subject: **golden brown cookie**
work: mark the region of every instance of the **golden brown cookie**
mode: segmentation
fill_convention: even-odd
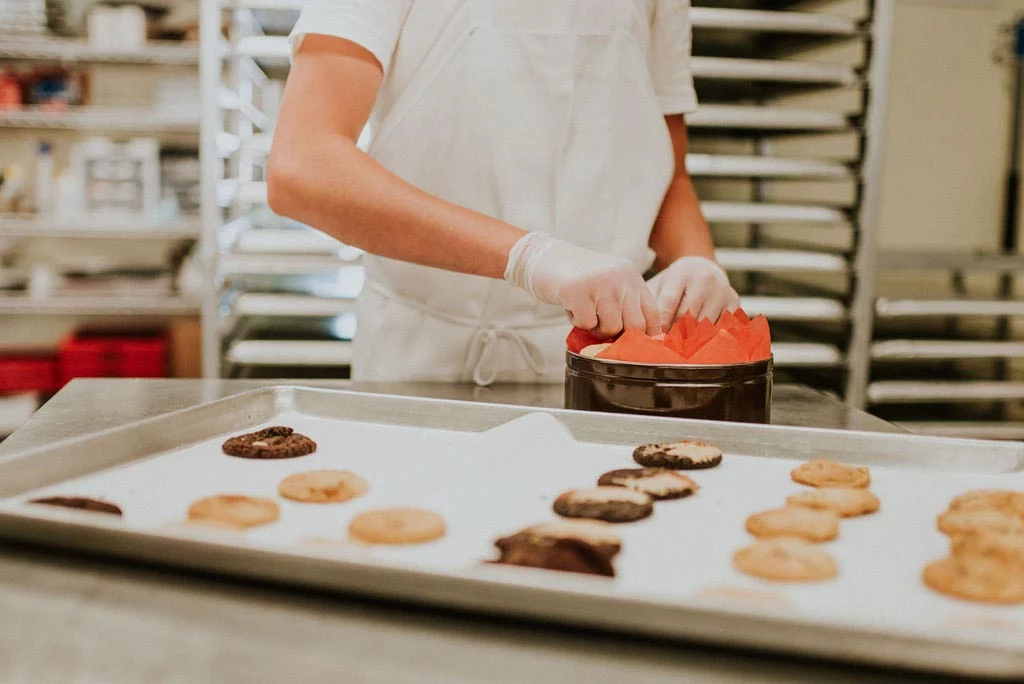
[[[521,536],[531,540],[545,540],[552,541],[560,539],[574,539],[588,543],[599,549],[608,556],[614,556],[620,551],[622,544],[621,539],[614,529],[614,525],[599,520],[585,519],[560,519],[527,527],[513,536],[517,537]]]
[[[746,530],[755,536],[763,538],[784,537],[797,537],[812,542],[822,542],[835,539],[839,532],[839,515],[832,510],[818,510],[802,507],[788,507],[756,513],[747,518]]]
[[[804,540],[790,537],[761,540],[736,552],[733,557],[733,564],[739,571],[752,576],[770,580],[799,582],[820,581],[832,578],[838,573],[838,567],[830,555],[813,544]]]
[[[557,497],[553,504],[553,511],[560,516],[571,518],[588,518],[617,523],[636,521],[649,516],[653,511],[653,501],[649,495],[639,491],[616,486],[600,486],[595,488],[565,492]]]
[[[1024,574],[1001,563],[980,562],[972,558],[958,558],[953,556],[930,563],[923,572],[923,580],[927,586],[936,591],[954,597],[971,601],[1006,604],[1024,603]]]
[[[703,469],[714,467],[720,464],[723,458],[723,452],[716,446],[695,440],[683,440],[678,442],[662,444],[648,444],[637,447],[634,451],[633,457],[635,462],[646,467],[659,467],[680,470]]]
[[[279,517],[279,507],[274,501],[263,498],[240,495],[220,495],[202,499],[192,504],[187,514],[190,521],[231,526],[238,528],[248,528],[271,523]]]
[[[834,487],[867,488],[870,483],[870,473],[868,468],[853,466],[825,459],[816,459],[802,464],[794,469],[791,474],[793,480],[799,483],[817,487]]]
[[[791,495],[785,500],[788,506],[803,507],[820,510],[830,510],[844,517],[853,517],[873,513],[879,510],[880,504],[878,497],[866,489],[852,488],[822,487]]]
[[[939,516],[937,520],[938,529],[945,534],[952,536],[967,535],[985,532],[1008,534],[1024,534],[1024,518],[996,509],[981,508],[977,509],[964,509],[947,511]]]
[[[278,493],[284,498],[300,502],[315,503],[334,503],[347,501],[363,495],[368,491],[368,483],[361,477],[351,472],[339,470],[318,470],[299,473],[290,476],[279,484]]]
[[[1020,573],[1024,573],[1024,534],[1006,534],[987,532],[972,534],[953,537],[951,544],[951,556],[961,560],[968,560],[972,559],[982,562],[1000,563]]]
[[[690,496],[699,490],[699,485],[690,478],[676,471],[664,468],[629,468],[610,471],[602,475],[596,483],[600,486],[619,486],[644,492],[656,500],[675,499]]]
[[[958,496],[949,504],[949,511],[992,509],[998,510],[1024,517],[1024,492],[1008,490],[973,490]]]
[[[356,516],[349,525],[348,532],[352,538],[373,544],[403,545],[424,543],[435,540],[443,536],[446,530],[444,518],[431,511],[413,508],[391,508],[368,511]]]

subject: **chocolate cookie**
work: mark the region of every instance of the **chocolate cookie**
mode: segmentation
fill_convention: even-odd
[[[764,538],[781,537],[797,537],[812,542],[820,542],[829,541],[836,538],[839,532],[839,515],[832,510],[818,510],[800,507],[789,507],[780,509],[766,511],[749,516],[746,522],[746,530],[755,536]]]
[[[714,467],[721,463],[724,454],[719,448],[703,442],[690,440],[685,440],[674,443],[660,444],[648,444],[637,447],[633,454],[634,461],[645,467],[661,467],[679,470],[702,469]]]
[[[568,539],[582,541],[595,548],[611,559],[621,550],[621,540],[611,524],[599,520],[583,519],[560,519],[555,521],[543,523],[526,528],[515,534],[501,539],[498,542],[519,540],[534,543],[550,544],[556,541]]]
[[[81,497],[69,497],[55,496],[32,500],[30,503],[61,507],[116,515],[121,516],[123,511],[116,505],[107,502],[89,498]]]
[[[822,487],[788,496],[786,500],[787,505],[810,508],[820,510],[831,510],[843,517],[853,517],[873,513],[879,510],[880,504],[878,497],[866,489],[848,488]]]
[[[790,537],[782,537],[774,539],[761,540],[736,552],[733,557],[733,564],[737,569],[745,574],[769,580],[801,582],[820,581],[832,578],[838,573],[838,567],[830,555],[813,544],[804,540]]]
[[[614,568],[609,557],[597,547],[579,539],[567,538],[543,540],[539,539],[531,540],[524,538],[520,535],[498,539],[495,544],[500,551],[500,558],[494,563],[501,564],[572,572],[610,577],[614,577]]]
[[[253,459],[282,459],[293,458],[307,455],[316,451],[317,445],[313,440],[301,434],[295,433],[291,427],[275,426],[230,438],[222,446],[224,453],[231,456]]]
[[[657,500],[682,498],[693,494],[699,490],[699,485],[690,478],[675,471],[663,468],[633,468],[614,470],[601,475],[597,483],[600,486],[619,486],[645,493]]]
[[[590,518],[612,522],[631,522],[647,517],[653,512],[653,502],[650,496],[642,492],[615,486],[600,486],[592,489],[568,491],[557,497],[553,504],[554,512],[564,517],[573,518]]]
[[[853,466],[825,459],[816,459],[799,465],[791,473],[792,479],[799,483],[817,487],[838,487],[867,488],[870,483],[870,472],[868,468]]]

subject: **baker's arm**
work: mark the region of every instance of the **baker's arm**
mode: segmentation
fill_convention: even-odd
[[[627,261],[570,244],[541,233],[530,233],[491,217],[448,202],[424,192],[391,173],[355,145],[371,113],[383,79],[383,68],[373,54],[355,42],[332,36],[308,34],[302,42],[291,69],[269,159],[268,199],[271,210],[333,235],[345,243],[385,257],[463,273],[510,280],[541,301],[565,308],[573,324],[611,336],[628,327],[657,331],[659,318],[652,296],[636,267]]]
[[[726,274],[715,260],[714,245],[708,225],[701,211],[699,200],[686,166],[686,157],[688,150],[688,133],[683,115],[666,116],[666,122],[672,141],[675,158],[675,171],[650,237],[649,244],[656,254],[655,268],[661,271],[648,282],[659,307],[662,327],[667,329],[676,318],[688,311],[701,318],[706,317],[716,320],[722,311],[739,307],[739,297],[730,285]]]

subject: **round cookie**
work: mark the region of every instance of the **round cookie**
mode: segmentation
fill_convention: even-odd
[[[304,456],[316,452],[317,444],[307,436],[297,433],[291,427],[273,426],[251,433],[236,436],[227,440],[221,447],[225,454],[236,457],[254,459],[284,459]]]
[[[739,550],[733,556],[733,564],[739,571],[752,576],[775,581],[800,582],[821,581],[829,579],[837,575],[838,567],[830,555],[813,544],[804,540],[790,537],[760,540],[749,546]]]
[[[561,516],[571,518],[589,518],[618,523],[635,521],[649,516],[653,511],[653,502],[650,496],[642,492],[617,486],[601,486],[583,490],[574,490],[561,494],[553,503],[553,511]]]
[[[699,490],[699,485],[690,478],[673,470],[662,468],[631,468],[614,470],[601,475],[597,482],[598,486],[617,486],[624,487],[645,493],[657,500],[673,499],[682,498],[693,494]]]
[[[755,536],[763,538],[786,537],[796,537],[811,542],[820,542],[829,541],[836,538],[839,532],[839,514],[830,510],[818,510],[801,507],[788,507],[763,512],[752,515],[746,519],[746,530]]]
[[[31,500],[29,503],[53,506],[121,516],[122,512],[119,506],[111,503],[95,499],[84,497],[73,497],[55,496]]]
[[[595,358],[602,352],[612,345],[610,343],[599,343],[586,346],[580,351],[580,355],[589,358]]]
[[[520,535],[498,539],[495,544],[500,551],[500,557],[495,563],[499,564],[538,568],[614,577],[614,570],[610,556],[597,547],[579,539],[570,538],[552,539],[527,539]]]
[[[879,510],[880,504],[878,497],[866,489],[850,488],[823,487],[790,495],[786,500],[788,506],[803,507],[820,510],[830,510],[843,517],[853,517],[873,513]]]
[[[391,508],[374,510],[362,513],[354,518],[348,528],[349,535],[354,539],[373,544],[399,545],[424,543],[435,540],[443,536],[446,530],[444,518],[431,511],[413,508]]]
[[[868,468],[853,466],[825,459],[816,459],[799,465],[791,473],[792,479],[799,483],[817,487],[827,487],[866,488],[870,485],[870,473]]]
[[[714,467],[721,463],[724,454],[719,448],[703,442],[690,440],[683,440],[675,443],[659,444],[648,444],[637,447],[633,454],[634,461],[640,465],[647,467],[658,467],[679,470],[704,469]]]
[[[543,541],[550,542],[562,539],[573,539],[585,542],[595,547],[609,557],[615,556],[621,549],[622,544],[620,536],[613,530],[613,525],[602,520],[582,519],[561,519],[531,526],[505,539],[520,537],[533,541]]]
[[[1006,565],[1020,573],[1024,573],[1024,534],[1005,534],[985,532],[979,534],[961,535],[953,538],[951,545],[951,556],[961,560],[975,560],[979,562],[987,562]]]
[[[958,496],[949,504],[949,511],[962,510],[971,510],[994,509],[1024,517],[1024,492],[1008,490],[973,490]]]
[[[996,509],[980,508],[982,509],[950,510],[940,515],[937,520],[937,526],[940,531],[950,536],[967,535],[988,532],[1006,534],[1024,534],[1024,518]]]
[[[294,474],[283,480],[278,487],[278,493],[284,498],[300,502],[315,503],[333,503],[344,502],[364,495],[368,490],[368,483],[361,477],[351,472],[339,470],[318,470]]]
[[[1024,574],[1000,564],[982,563],[967,559],[948,557],[929,564],[923,572],[923,580],[926,585],[936,591],[953,597],[971,601],[1004,604],[1024,603]]]
[[[220,495],[202,499],[192,504],[187,514],[190,521],[243,528],[255,527],[273,522],[279,517],[279,507],[274,501],[263,498],[240,495]]]

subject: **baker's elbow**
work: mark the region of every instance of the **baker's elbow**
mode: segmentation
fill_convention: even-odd
[[[298,219],[293,214],[297,205],[296,198],[301,192],[299,186],[302,176],[294,171],[295,162],[290,153],[272,152],[268,160],[267,169],[267,202],[270,209],[276,214],[289,218]]]

